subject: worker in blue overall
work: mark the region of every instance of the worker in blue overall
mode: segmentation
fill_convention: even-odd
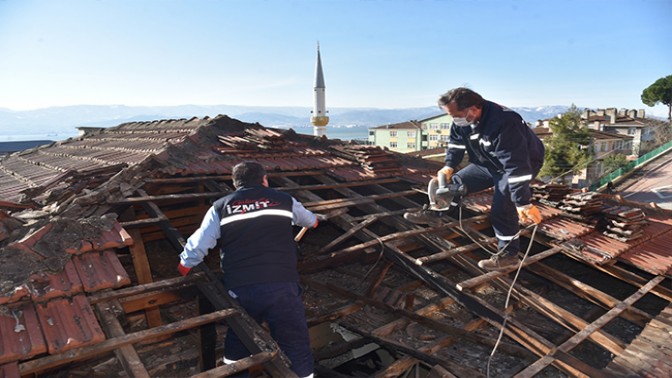
[[[272,336],[291,362],[290,368],[300,377],[313,377],[313,359],[308,332],[297,265],[297,247],[294,239],[292,225],[307,227],[317,227],[319,217],[309,211],[289,194],[269,188],[266,173],[263,166],[255,162],[242,162],[233,167],[232,178],[235,191],[217,200],[205,215],[201,225],[189,238],[180,257],[178,271],[183,275],[187,275],[191,268],[202,262],[208,251],[220,242],[220,264],[223,271],[223,285],[257,323],[267,322]],[[236,334],[229,328],[225,340],[224,363],[232,363],[251,355]]]
[[[465,189],[466,193],[471,193],[494,187],[493,199],[490,216],[490,221],[498,241],[498,252],[489,259],[479,261],[478,266],[487,270],[498,270],[517,265],[520,261],[516,254],[520,251],[519,234],[519,220],[540,223],[542,218],[538,208],[530,203],[531,197],[530,182],[539,172],[543,164],[545,150],[542,142],[517,113],[493,102],[485,100],[471,89],[460,87],[448,91],[439,98],[438,104],[445,112],[453,117],[449,142],[446,150],[445,165],[436,175],[444,175],[447,182]],[[422,211],[404,214],[405,218],[414,223],[433,224],[449,210],[437,211],[431,206]],[[458,166],[462,161],[466,151],[469,156],[469,164],[464,168],[456,172]]]

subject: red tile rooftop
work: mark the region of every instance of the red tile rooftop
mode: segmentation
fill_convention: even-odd
[[[70,298],[58,298],[45,303],[41,303],[36,305],[41,326],[48,346],[48,350],[50,354],[66,351],[73,348],[96,344],[106,339],[105,336],[88,301],[84,295],[77,295]]]
[[[33,303],[28,302],[24,302],[20,304],[5,307],[6,311],[0,313],[0,364],[27,358],[46,352],[47,348],[38,320],[37,314]],[[16,377],[19,375],[10,375],[6,377]]]

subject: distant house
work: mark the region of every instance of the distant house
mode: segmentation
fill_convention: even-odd
[[[448,144],[450,132],[450,127],[453,122],[453,118],[447,114],[439,115],[424,119],[420,121],[423,131],[427,136],[427,140],[426,144],[423,144],[423,149],[432,149],[438,147],[444,147]]]
[[[445,147],[448,143],[450,131],[450,127],[452,123],[452,117],[446,114],[442,114],[418,121],[414,120],[395,124],[385,125],[375,127],[369,129],[369,143],[377,146],[389,148],[391,150],[404,153]]]
[[[387,148],[393,151],[403,153],[417,151],[421,149],[422,133],[421,124],[417,121],[408,121],[399,123],[379,126],[369,129],[368,142],[379,147]]]
[[[632,155],[633,145],[633,136],[607,132],[590,129],[591,142],[590,147],[593,153],[593,160],[586,169],[572,176],[572,184],[581,187],[587,186],[601,177],[606,173],[603,162],[606,157],[616,154],[620,154],[628,156]],[[538,126],[533,129],[536,135],[543,140],[552,135],[552,130],[549,126],[548,120],[538,122]],[[542,124],[547,126],[540,126]]]
[[[0,157],[8,155],[14,152],[20,151],[33,148],[38,146],[50,144],[54,142],[50,140],[36,140],[32,141],[14,141],[0,142]]]
[[[608,108],[595,111],[587,109],[582,113],[582,119],[586,121],[588,127],[595,130],[631,136],[633,141],[632,152],[635,156],[639,156],[655,148],[655,133],[656,129],[666,124],[664,121],[648,118],[646,118],[644,109],[637,110],[633,109],[627,110],[625,109]]]

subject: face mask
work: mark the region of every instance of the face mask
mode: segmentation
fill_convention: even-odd
[[[464,127],[468,126],[472,124],[472,122],[469,122],[466,117],[470,114],[469,113],[468,111],[467,113],[465,116],[465,117],[455,117],[454,116],[453,121],[455,125],[460,127]]]
[[[467,121],[466,118],[462,117],[457,117],[453,118],[454,125],[461,127],[465,127],[470,125],[470,122]]]

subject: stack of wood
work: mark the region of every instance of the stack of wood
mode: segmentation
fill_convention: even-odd
[[[559,209],[566,211],[571,216],[582,220],[586,217],[588,217],[600,212],[603,207],[603,202],[599,193],[593,192],[587,192],[585,193],[577,193],[567,194],[560,204]]]
[[[639,238],[644,235],[643,228],[648,222],[645,214],[641,209],[624,206],[616,206],[603,210],[605,216],[606,224],[606,229],[603,234],[614,239],[625,242]]]
[[[355,145],[347,145],[345,146],[332,146],[331,148],[336,155],[358,163],[369,173],[396,173],[401,173],[401,169],[399,161],[395,158],[393,154],[380,148],[375,146]]]

